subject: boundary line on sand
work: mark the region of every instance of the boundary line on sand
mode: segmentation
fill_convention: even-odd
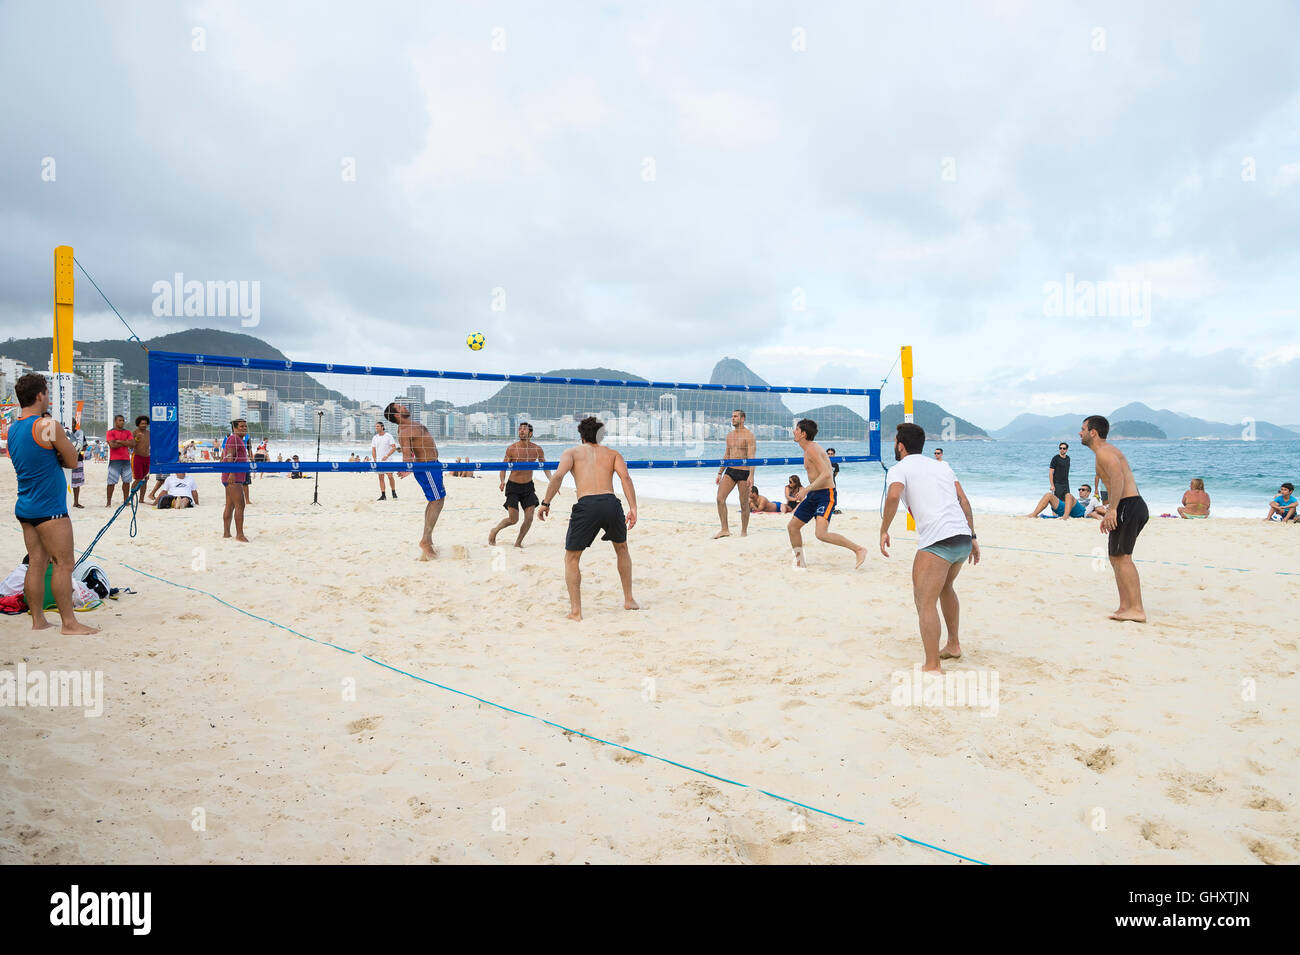
[[[135,573],[176,587],[208,596],[228,608],[323,646],[328,646],[346,653],[359,656],[379,666],[417,681],[476,701],[503,711],[535,720],[570,734],[645,757],[741,788],[752,789],[771,798],[849,823],[866,826],[865,822],[812,806],[758,787],[717,775],[665,757],[639,750],[576,730],[550,720],[494,702],[414,674],[357,651],[322,641],[289,627],[241,608],[210,592],[174,581],[136,568],[123,561],[117,561],[121,566]],[[984,865],[990,864],[895,832],[897,837],[909,843],[927,848],[962,860]]]

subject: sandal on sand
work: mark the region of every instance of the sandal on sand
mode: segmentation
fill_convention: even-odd
[[[961,659],[961,654],[954,655],[946,651],[942,651],[939,656],[940,660],[957,660]]]

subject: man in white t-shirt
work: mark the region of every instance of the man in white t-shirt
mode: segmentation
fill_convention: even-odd
[[[168,476],[163,485],[162,494],[157,503],[157,508],[183,508],[199,505],[196,481],[182,472]]]
[[[395,439],[387,433],[383,422],[376,422],[371,454],[373,460],[377,462],[387,461],[398,449],[398,445]],[[388,497],[385,488],[385,476],[393,499],[397,499],[394,476],[392,472],[380,472],[378,476],[381,493],[379,500],[384,500]]]
[[[960,659],[962,653],[958,639],[959,603],[953,584],[966,560],[977,565],[980,556],[970,504],[949,464],[923,456],[925,431],[913,423],[898,425],[894,451],[898,464],[887,472],[886,483],[888,494],[881,523],[880,550],[886,558],[891,543],[888,531],[901,501],[916,522],[919,543],[912,570],[914,596],[925,655],[924,671],[940,672],[942,659]],[[936,602],[941,607],[949,638],[945,646],[940,650],[941,627]]]

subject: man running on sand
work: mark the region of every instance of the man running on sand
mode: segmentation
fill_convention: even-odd
[[[730,536],[726,502],[733,488],[738,488],[741,508],[741,537],[747,536],[750,511],[750,495],[749,490],[753,483],[755,467],[721,467],[714,482],[718,487],[716,499],[721,528],[714,539]],[[746,413],[738,409],[732,412],[733,431],[726,437],[725,459],[752,458],[756,456],[756,441],[754,435],[745,425]]]
[[[63,467],[75,468],[77,453],[63,428],[52,418],[43,417],[51,405],[45,376],[31,372],[20,377],[14,387],[21,410],[19,418],[8,429],[8,453],[16,472],[18,489],[15,511],[29,556],[24,582],[24,597],[31,615],[33,631],[53,626],[44,616],[46,567],[52,560],[51,586],[65,635],[88,635],[98,633],[99,628],[82,624],[75,618],[71,575],[74,564],[73,529],[67,510]]]
[[[1100,531],[1108,535],[1108,553],[1118,588],[1120,606],[1109,618],[1118,621],[1146,622],[1147,618],[1142,603],[1139,574],[1132,558],[1136,540],[1149,518],[1147,505],[1141,496],[1125,456],[1106,440],[1110,425],[1105,417],[1093,415],[1084,419],[1080,432],[1081,442],[1096,455],[1096,471],[1109,492],[1109,508],[1101,522]]]
[[[798,504],[788,525],[788,532],[797,567],[805,569],[802,535],[802,526],[815,518],[816,536],[819,540],[853,550],[857,557],[855,569],[861,568],[867,557],[867,550],[839,534],[829,532],[829,523],[838,502],[829,455],[814,441],[818,428],[814,421],[804,418],[793,427],[793,438],[804,452],[804,464],[809,482],[794,496]]]
[[[566,580],[571,606],[568,619],[581,621],[580,561],[583,551],[593,543],[598,532],[604,530],[604,540],[612,541],[625,599],[624,608],[631,611],[641,609],[632,596],[630,556],[627,545],[627,532],[635,526],[637,519],[635,490],[624,459],[618,451],[598,445],[605,426],[590,415],[579,423],[578,428],[582,443],[564,452],[538,511],[538,518],[544,521],[549,513],[550,503],[559,491],[565,475],[573,471],[578,500],[572,508],[565,547]],[[613,492],[613,476],[617,472],[629,506],[626,519],[620,502]]]
[[[425,426],[411,420],[409,408],[400,402],[391,402],[385,409],[383,416],[388,421],[398,425],[398,439],[405,462],[438,461],[438,452],[435,441]],[[438,554],[432,543],[432,534],[446,499],[442,468],[427,471],[399,472],[400,477],[405,478],[410,472],[424,492],[427,501],[424,516],[424,531],[419,543],[421,553],[418,560],[425,561],[436,559]]]
[[[925,433],[920,426],[905,422],[897,427],[894,453],[897,464],[885,477],[888,493],[881,524],[880,551],[886,558],[891,544],[889,530],[901,501],[917,522],[918,546],[912,569],[913,591],[925,656],[923,671],[941,672],[941,659],[960,659],[962,653],[959,641],[959,601],[952,585],[966,561],[976,565],[980,558],[971,507],[949,464],[923,456]],[[940,605],[949,635],[946,645],[940,650],[941,626],[936,604]]]
[[[533,480],[533,470],[499,471],[500,483],[499,490],[504,491],[507,516],[489,533],[488,544],[495,547],[497,535],[501,530],[518,522],[521,509],[524,515],[524,522],[518,533],[514,546],[521,549],[523,540],[530,528],[538,501]],[[532,442],[533,426],[527,422],[520,422],[518,429],[518,441],[507,448],[503,462],[538,462],[544,465],[545,455],[541,446]],[[543,465],[544,473],[549,482],[553,473]]]

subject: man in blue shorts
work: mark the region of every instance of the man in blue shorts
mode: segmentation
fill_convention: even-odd
[[[943,659],[960,659],[962,652],[959,641],[959,603],[953,585],[965,562],[979,563],[980,555],[973,524],[973,511],[949,464],[923,455],[925,432],[920,426],[905,422],[897,427],[894,454],[899,463],[889,470],[885,480],[888,491],[880,530],[880,550],[887,557],[890,544],[889,528],[901,502],[916,521],[918,549],[913,562],[912,581],[925,657],[923,671],[940,672]],[[949,635],[946,645],[940,650],[941,625],[936,603],[941,608]]]
[[[24,584],[24,596],[36,631],[52,626],[43,613],[46,601],[45,582],[46,568],[52,561],[51,587],[61,619],[63,635],[88,635],[98,633],[100,629],[80,623],[75,617],[71,574],[74,566],[73,530],[67,509],[66,490],[62,468],[75,468],[77,453],[63,428],[52,418],[45,416],[51,404],[45,376],[31,372],[17,379],[15,393],[21,408],[20,417],[8,430],[8,452],[16,473],[18,489],[15,511],[29,556]]]
[[[391,423],[398,425],[398,439],[405,462],[438,461],[438,452],[435,441],[425,426],[411,420],[409,408],[400,402],[391,402],[385,407],[384,418]],[[424,519],[424,530],[419,545],[421,553],[418,559],[424,561],[435,559],[438,555],[432,544],[433,531],[445,502],[446,494],[443,484],[443,472],[441,468],[427,471],[399,472],[400,477],[405,478],[410,472],[424,492],[427,501]]]
[[[796,567],[805,568],[802,534],[802,527],[810,521],[816,520],[816,536],[819,540],[852,550],[857,558],[855,569],[860,568],[867,558],[867,550],[839,534],[829,532],[829,523],[838,502],[832,467],[827,452],[814,441],[819,426],[810,419],[802,419],[793,428],[793,438],[804,452],[804,463],[809,482],[796,495],[797,506],[788,525],[788,533],[794,553]]]
[[[1087,512],[1087,507],[1067,491],[1063,497],[1058,496],[1054,490],[1046,493],[1040,498],[1034,509],[1026,517],[1032,517],[1041,516],[1045,518],[1051,516],[1041,513],[1049,507],[1055,517],[1063,519],[1084,517]]]

